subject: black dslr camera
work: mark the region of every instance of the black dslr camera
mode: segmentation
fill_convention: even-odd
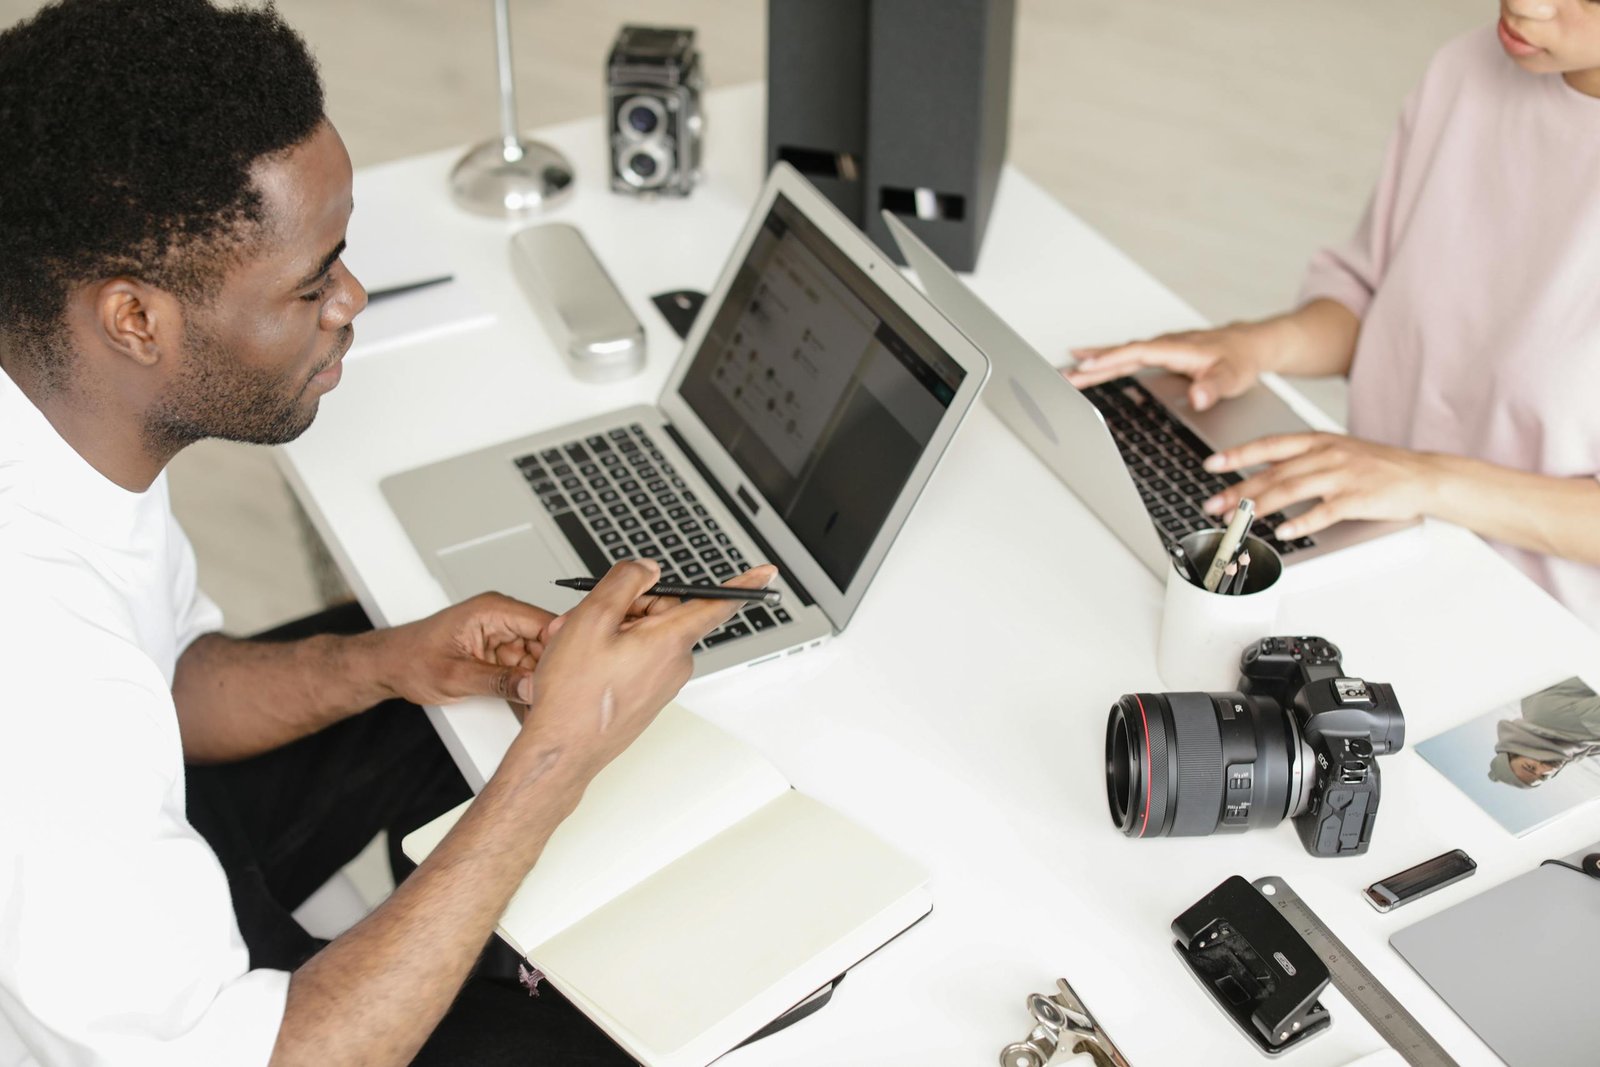
[[[1239,691],[1231,693],[1127,694],[1111,708],[1106,741],[1106,780],[1112,821],[1129,837],[1199,836],[1275,825],[1291,816],[1307,851],[1318,856],[1359,855],[1368,848],[1379,802],[1380,778],[1375,756],[1400,750],[1404,740],[1404,718],[1391,686],[1345,676],[1337,647],[1318,637],[1268,637],[1254,643],[1242,653]]]
[[[693,29],[623,26],[607,59],[606,111],[610,126],[611,187],[616,193],[688,195],[697,180],[700,165],[703,129],[701,106],[703,75]]]

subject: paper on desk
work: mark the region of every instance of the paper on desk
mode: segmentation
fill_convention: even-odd
[[[349,357],[358,357],[451,333],[484,327],[495,322],[495,315],[471,288],[459,279],[394,296],[370,305],[354,320],[355,338]],[[358,274],[369,290],[419,280],[422,276],[381,285],[369,282]]]
[[[494,313],[469,283],[462,280],[456,263],[443,242],[417,227],[407,229],[399,240],[393,226],[394,217],[381,202],[368,207],[364,201],[352,215],[347,232],[347,247],[343,255],[345,265],[370,293],[451,274],[457,280],[398,295],[369,305],[355,320],[355,341],[348,358],[361,356],[445,334],[487,326],[495,320]]]

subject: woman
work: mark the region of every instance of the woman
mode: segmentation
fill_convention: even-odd
[[[1208,458],[1212,472],[1271,465],[1207,502],[1207,511],[1221,517],[1248,495],[1265,515],[1301,501],[1320,501],[1277,531],[1280,538],[1304,537],[1345,518],[1408,519],[1427,514],[1474,529],[1587,622],[1600,629],[1600,237],[1600,0],[1502,0],[1500,23],[1455,40],[1438,53],[1406,105],[1367,212],[1350,242],[1313,258],[1298,310],[1277,317],[1113,347],[1078,350],[1068,378],[1081,388],[1153,365],[1190,376],[1189,400],[1198,410],[1247,390],[1263,372],[1350,376],[1350,436],[1303,433],[1261,439]]]

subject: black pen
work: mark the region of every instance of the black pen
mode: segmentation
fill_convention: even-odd
[[[695,585],[658,583],[645,591],[643,595],[671,597],[685,599],[716,599],[760,602],[772,606],[778,605],[782,598],[781,591],[772,589],[750,589],[713,585]],[[553,584],[563,588],[586,592],[595,588],[599,580],[591,577],[554,580]]]
[[[368,303],[378,302],[388,298],[402,295],[423,289],[447,283],[454,280],[453,275],[445,275],[368,291],[367,295]]]

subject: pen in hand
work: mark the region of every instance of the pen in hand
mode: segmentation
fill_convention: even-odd
[[[656,583],[642,595],[670,597],[685,599],[714,599],[759,602],[771,606],[777,606],[782,600],[781,591],[773,589],[750,589],[713,585],[703,585]],[[563,588],[586,592],[595,588],[599,580],[591,577],[557,579],[552,583]]]

